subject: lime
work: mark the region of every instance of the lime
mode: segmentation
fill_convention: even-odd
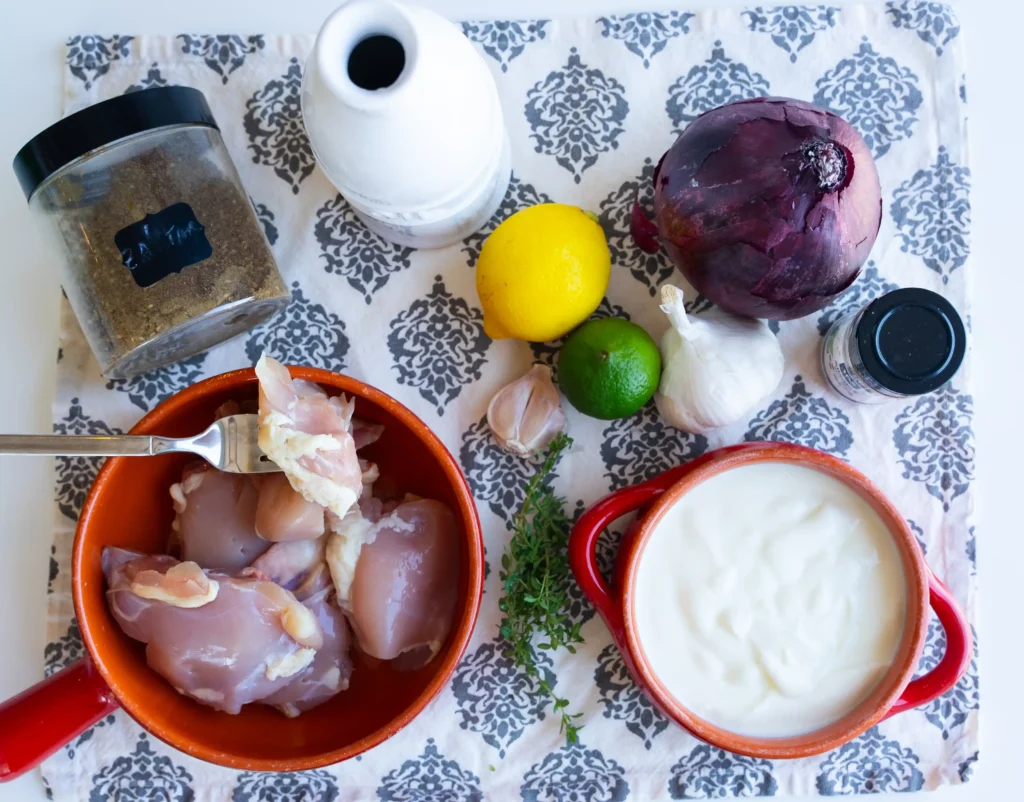
[[[606,318],[586,322],[572,332],[560,349],[558,360],[558,381],[563,394],[577,410],[592,417],[607,420],[622,418],[634,414],[650,399],[658,387],[661,371],[661,359],[657,344],[645,330],[636,324],[620,318]]]

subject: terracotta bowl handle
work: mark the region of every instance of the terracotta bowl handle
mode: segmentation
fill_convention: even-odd
[[[116,709],[118,704],[110,690],[88,656],[78,660],[16,696],[0,704],[0,782],[12,780],[39,764],[54,752]]]
[[[603,498],[581,516],[573,528],[569,541],[569,553],[571,568],[581,589],[605,621],[614,638],[620,645],[624,642],[625,634],[621,611],[611,588],[602,575],[596,561],[596,543],[601,532],[615,520],[637,510],[653,501],[676,482],[692,465],[684,465],[668,471],[646,482],[618,490]]]
[[[884,718],[927,704],[952,689],[966,670],[969,664],[972,647],[970,627],[951,592],[942,582],[929,572],[930,605],[935,612],[946,634],[946,647],[944,656],[938,664],[924,675],[911,681],[898,699],[889,710]]]

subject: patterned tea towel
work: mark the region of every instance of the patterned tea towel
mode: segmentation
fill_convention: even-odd
[[[294,296],[288,311],[259,330],[166,369],[128,381],[103,381],[69,308],[63,309],[54,430],[61,433],[122,432],[167,395],[207,376],[253,363],[264,348],[281,360],[345,371],[397,397],[430,424],[462,464],[480,507],[490,570],[474,639],[450,685],[413,725],[357,761],[296,775],[240,773],[199,762],[148,736],[124,713],[112,715],[45,762],[42,775],[55,800],[132,800],[307,800],[636,800],[904,791],[967,781],[978,758],[978,671],[976,658],[957,688],[928,706],[886,720],[843,748],[813,759],[771,762],[728,754],[699,742],[661,716],[632,683],[604,625],[576,590],[572,608],[587,642],[576,655],[543,653],[542,664],[586,722],[578,745],[567,745],[537,685],[504,657],[497,636],[498,562],[532,465],[495,448],[483,417],[491,395],[536,360],[551,362],[555,348],[487,338],[474,286],[474,264],[488,231],[518,208],[551,199],[597,211],[609,235],[614,265],[608,296],[596,314],[630,317],[659,337],[666,326],[654,295],[662,281],[681,280],[665,257],[639,252],[627,233],[632,196],[679,131],[703,111],[732,100],[769,94],[806,99],[839,113],[861,131],[877,159],[884,195],[884,220],[871,259],[856,285],[822,312],[777,327],[787,360],[786,375],[773,397],[741,423],[705,438],[666,428],[650,405],[631,419],[602,423],[566,409],[575,446],[558,467],[556,484],[574,515],[603,495],[724,444],[763,438],[794,441],[833,452],[869,474],[908,516],[931,565],[975,618],[975,535],[970,521],[974,450],[968,362],[950,385],[931,395],[879,406],[854,406],[826,389],[816,360],[822,334],[838,316],[897,286],[923,286],[947,295],[968,321],[967,268],[970,213],[962,36],[951,11],[934,3],[898,2],[886,5],[790,7],[634,14],[596,19],[464,23],[497,80],[513,150],[514,178],[495,221],[459,245],[428,253],[388,244],[366,230],[315,166],[300,118],[300,79],[312,37],[180,35],[172,37],[76,36],[67,44],[66,111],[143,87],[185,83],[200,88],[209,100]],[[56,525],[49,585],[47,672],[83,654],[68,585],[74,522],[98,464],[87,459],[57,460]],[[944,632],[933,619],[920,670],[934,666],[944,651]]]

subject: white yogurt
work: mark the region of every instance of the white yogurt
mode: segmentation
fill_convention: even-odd
[[[636,581],[634,609],[637,633],[652,669],[672,696],[693,713],[716,725],[739,734],[762,737],[794,736],[817,730],[845,716],[872,692],[895,658],[904,630],[907,591],[899,550],[881,519],[864,500],[842,482],[815,470],[784,463],[762,463],[728,470],[701,483],[672,506],[658,523],[642,553]]]

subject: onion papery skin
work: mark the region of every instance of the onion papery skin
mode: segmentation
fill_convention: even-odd
[[[760,98],[735,102],[706,112],[691,123],[664,156],[654,177],[654,220],[659,240],[692,287],[726,311],[751,317],[781,320],[799,318],[822,308],[854,282],[874,243],[881,222],[882,200],[878,175],[870,150],[858,132],[840,117],[805,102],[783,98]],[[639,245],[650,244],[650,231],[634,223]]]

